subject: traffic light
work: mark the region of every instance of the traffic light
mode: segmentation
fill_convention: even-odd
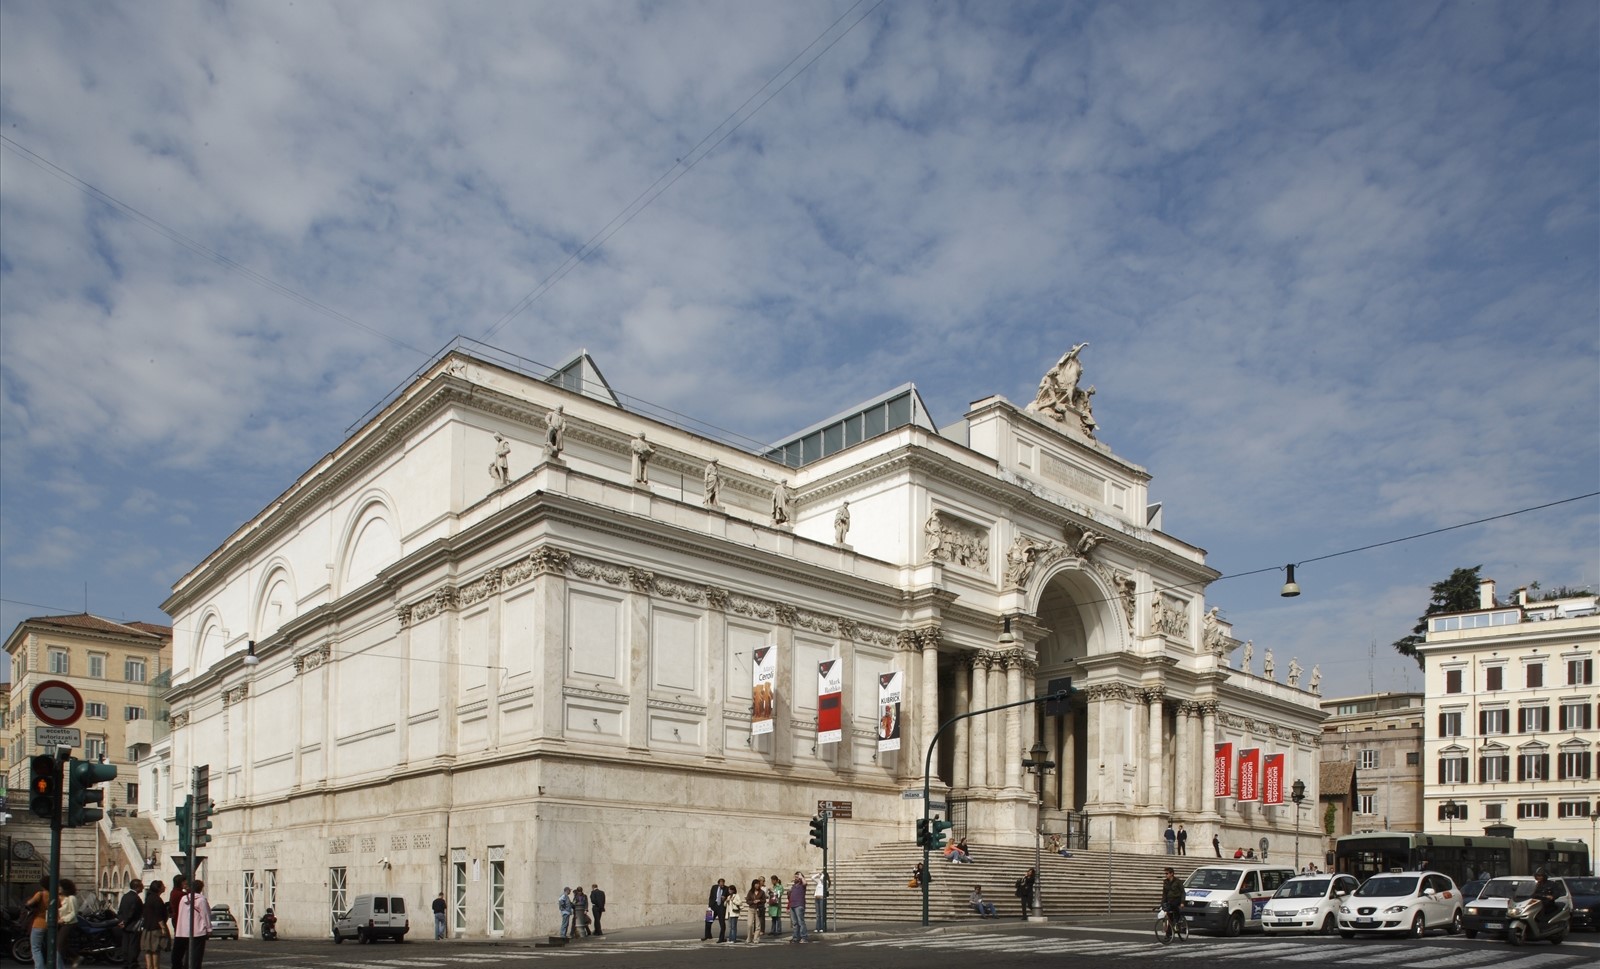
[[[827,850],[827,833],[828,819],[826,815],[818,815],[810,821],[811,836],[809,841],[811,845]]]
[[[69,780],[69,794],[66,826],[73,827],[90,824],[103,818],[103,812],[99,806],[104,802],[104,792],[95,787],[100,783],[115,779],[119,773],[117,767],[107,764],[71,759],[68,766]]]
[[[944,847],[946,838],[945,832],[954,826],[951,822],[935,818],[932,822],[929,837],[929,847],[936,850]]]
[[[178,831],[178,849],[180,854],[187,855],[192,849],[190,824],[193,800],[192,796],[186,798],[184,803],[176,808],[175,815],[175,825]]]
[[[211,840],[210,831],[213,825],[211,818],[215,810],[215,802],[208,798],[204,799],[195,799],[193,807],[193,830],[192,843],[194,848],[198,849],[207,845]]]
[[[59,810],[60,794],[59,785],[60,775],[56,759],[49,755],[35,755],[30,760],[30,809],[33,814],[46,819],[56,819]]]
[[[916,835],[916,843],[918,847],[929,848],[929,820],[926,818],[918,818],[916,821],[917,834]]]

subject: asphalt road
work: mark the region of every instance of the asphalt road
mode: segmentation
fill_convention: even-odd
[[[702,943],[689,932],[679,939],[662,930],[630,930],[560,948],[539,947],[527,942],[416,941],[404,944],[334,945],[331,940],[218,943],[209,946],[205,963],[216,969],[267,969],[308,966],[330,969],[460,969],[539,966],[543,969],[654,969],[664,967],[781,969],[810,966],[850,969],[1000,969],[1029,966],[1119,966],[1138,969],[1155,964],[1184,969],[1260,969],[1262,964],[1319,969],[1587,969],[1600,965],[1600,934],[1574,936],[1561,946],[1545,944],[1514,948],[1503,942],[1431,934],[1426,940],[1345,940],[1335,937],[1245,936],[1234,940],[1201,936],[1162,947],[1141,921],[1098,925],[1038,924],[1002,921],[930,927],[891,925],[834,932],[802,946],[772,940],[755,945]]]

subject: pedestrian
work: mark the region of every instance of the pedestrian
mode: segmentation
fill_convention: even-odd
[[[579,883],[574,889],[572,897],[572,903],[576,925],[573,933],[576,938],[580,933],[585,936],[591,935],[588,897]]]
[[[1220,846],[1220,836],[1214,833],[1212,841],[1215,854],[1217,858],[1221,858],[1222,854]]]
[[[786,892],[779,876],[772,875],[767,893],[768,897],[768,910],[770,922],[770,935],[779,936],[783,935],[782,916]]]
[[[788,900],[789,916],[794,929],[791,944],[809,942],[806,922],[806,909],[807,885],[801,873],[796,871],[788,891]]]
[[[718,943],[726,943],[726,887],[725,879],[719,879],[710,888],[707,901],[707,913],[704,933],[702,941],[711,941],[711,927],[714,921],[718,927]]]
[[[175,927],[179,904],[187,891],[188,878],[184,875],[179,874],[174,876],[171,892],[167,900],[168,908],[168,922]],[[174,930],[171,935],[172,948],[171,959],[171,969],[185,969],[188,941],[186,937],[180,938]]]
[[[1176,834],[1170,821],[1163,834],[1165,842],[1166,854],[1171,855],[1175,854]]]
[[[445,898],[445,893],[441,892],[432,903],[432,909],[434,925],[435,940],[444,940],[446,935],[446,918],[447,906]]]
[[[1177,854],[1181,856],[1186,856],[1187,850],[1188,834],[1181,822],[1177,828],[1176,842],[1177,850]]]
[[[573,910],[572,903],[571,890],[569,886],[563,886],[562,895],[558,902],[558,910],[561,916],[560,929],[560,938],[565,939],[570,937]]]
[[[123,969],[138,969],[140,962],[140,939],[143,908],[143,881],[136,878],[129,882],[128,889],[120,901],[117,910],[117,927],[122,934],[119,956]]]
[[[739,943],[738,932],[739,922],[744,913],[745,903],[739,892],[730,886],[724,902],[729,929],[727,938],[729,943]]]
[[[994,918],[997,914],[993,904],[983,898],[981,886],[975,886],[969,896],[969,904],[975,912],[979,914],[980,918]]]
[[[163,939],[170,937],[168,925],[168,909],[163,894],[166,886],[159,880],[154,880],[145,891],[141,920],[140,951],[144,960],[144,969],[159,969],[160,955]]]
[[[45,875],[40,878],[38,891],[26,901],[24,909],[24,918],[19,918],[19,922],[26,919],[30,926],[30,943],[35,969],[47,969],[45,958],[47,920],[50,892],[50,875]]]
[[[754,914],[752,921],[751,930],[747,937],[747,942],[751,943],[760,941],[766,932],[767,916],[767,902],[765,889],[762,880],[758,877],[753,879],[745,898],[748,907]]]
[[[58,883],[56,964],[58,969],[67,969],[68,965],[76,967],[78,960],[71,944],[71,933],[78,920],[76,895],[77,891],[75,884],[71,879],[60,878]]]
[[[187,939],[186,963],[189,969],[203,969],[204,954],[211,930],[211,909],[204,893],[204,881],[195,879],[181,901],[173,931],[174,939]]]
[[[924,871],[924,867],[922,863],[918,862],[912,871],[907,887],[921,887]]]
[[[1037,880],[1037,870],[1030,867],[1022,878],[1018,879],[1015,886],[1015,891],[1021,905],[1022,915],[1022,920],[1027,920],[1031,909]]]
[[[1241,847],[1237,848],[1233,856],[1235,860],[1243,859],[1245,855],[1244,854],[1244,849]]]
[[[813,896],[815,900],[816,915],[815,932],[820,933],[826,933],[826,906],[828,890],[828,878],[825,870],[819,870],[814,876]]]
[[[593,883],[588,896],[593,917],[593,936],[603,936],[602,923],[602,917],[605,910],[606,900],[606,894],[597,884]]]

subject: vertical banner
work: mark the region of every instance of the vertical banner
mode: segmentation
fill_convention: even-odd
[[[1232,793],[1232,760],[1233,750],[1231,742],[1215,743],[1214,750],[1214,760],[1213,797],[1229,797]]]
[[[899,671],[879,675],[879,705],[880,711],[878,741],[878,749],[881,752],[900,750],[902,675]]]
[[[1240,749],[1239,755],[1237,800],[1241,802],[1260,800],[1260,789],[1259,784],[1261,752],[1259,748]]]
[[[1262,760],[1261,775],[1261,792],[1263,805],[1280,805],[1284,803],[1283,790],[1283,779],[1285,755],[1281,753],[1265,755]]]
[[[842,661],[831,659],[818,664],[817,743],[838,743],[842,738]]]
[[[774,690],[777,656],[776,646],[765,646],[753,650],[753,683],[751,735],[756,736],[772,733],[774,724]]]

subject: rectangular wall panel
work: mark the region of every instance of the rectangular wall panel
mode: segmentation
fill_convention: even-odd
[[[484,607],[462,615],[459,622],[458,670],[458,702],[464,702],[471,698],[481,698],[487,683],[490,652],[490,618],[488,608]]]
[[[535,605],[534,584],[530,582],[521,585],[516,595],[507,595],[503,601],[501,645],[501,664],[507,668],[507,678],[513,689],[518,678],[532,675],[535,658]]]
[[[703,665],[700,647],[700,622],[697,616],[661,609],[653,609],[651,615],[651,634],[649,647],[650,688],[657,691],[699,695]]]
[[[765,628],[729,622],[727,626],[726,656],[724,666],[726,673],[725,694],[729,701],[728,709],[734,709],[737,705],[732,701],[743,701],[747,707],[752,697],[753,677],[753,652],[767,643],[770,637],[769,631]]]
[[[573,676],[594,677],[615,681],[619,679],[622,605],[620,600],[574,590],[569,593],[568,608],[569,674]]]

